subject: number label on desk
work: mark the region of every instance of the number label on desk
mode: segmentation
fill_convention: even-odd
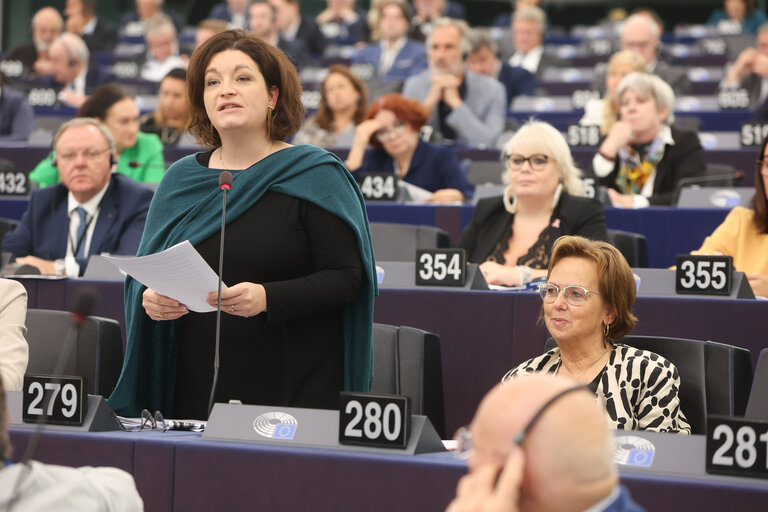
[[[350,393],[342,392],[340,396],[339,433],[339,444],[351,444],[383,448],[394,448],[405,449],[407,445],[410,427],[410,407],[409,398],[405,396],[374,395],[363,393]]]
[[[466,254],[464,249],[424,249],[417,251],[415,270],[416,268],[415,285],[464,286],[466,279]]]
[[[594,55],[603,56],[609,55],[612,51],[612,42],[608,39],[590,39],[587,47],[589,52]]]
[[[731,256],[691,255],[677,255],[676,284],[676,293],[683,294],[729,295],[731,290],[733,270],[733,262]]]
[[[398,191],[398,178],[395,174],[387,173],[366,172],[364,173],[357,173],[357,177],[361,192],[366,200],[381,201],[393,201],[397,199]]]
[[[47,107],[55,105],[57,101],[57,94],[54,89],[46,88],[32,88],[28,94],[28,101],[31,107],[35,107],[39,106],[43,107]]]
[[[732,109],[744,109],[748,108],[750,103],[749,94],[747,90],[743,88],[727,88],[720,91],[717,96],[717,101],[718,105],[721,110]]]
[[[740,134],[740,143],[742,147],[755,147],[760,146],[762,140],[768,133],[768,124],[745,123],[741,125]]]
[[[77,426],[82,425],[86,412],[87,395],[85,391],[84,379],[82,377],[68,376],[56,377],[58,376],[36,375],[28,374],[24,376],[22,405],[22,420],[26,423],[36,423],[40,417],[45,417],[47,423]]]
[[[29,195],[28,178],[26,173],[19,171],[0,171],[0,195],[15,195],[24,196]]]
[[[707,419],[706,458],[706,472],[764,478],[768,478],[768,460],[766,456],[768,449],[768,421],[759,421],[723,416],[715,416],[709,415]]]
[[[594,90],[590,89],[578,89],[574,90],[571,96],[571,103],[573,109],[584,109],[586,104],[592,99],[599,99],[600,95],[599,91]]]
[[[709,55],[725,55],[727,51],[727,45],[726,41],[722,38],[703,38],[700,43],[702,50]]]
[[[599,127],[594,125],[583,126],[581,125],[569,125],[566,133],[568,145],[572,146],[579,146],[596,147],[600,141]]]

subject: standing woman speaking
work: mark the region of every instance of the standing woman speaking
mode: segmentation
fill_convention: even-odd
[[[369,227],[361,194],[342,162],[326,151],[310,145],[292,146],[282,141],[297,130],[302,120],[301,88],[296,70],[282,51],[242,31],[230,30],[210,38],[193,53],[187,70],[191,133],[211,150],[182,158],[169,168],[153,199],[138,255],[153,254],[188,239],[213,269],[218,267],[222,196],[218,186],[220,172],[228,169],[235,177],[228,197],[223,278],[229,287],[221,292],[222,314],[220,368],[215,402],[239,399],[242,403],[337,409],[340,390],[369,391],[372,377],[372,318],[376,281]],[[121,414],[137,415],[143,407],[176,417],[206,418],[213,376],[215,313],[194,313],[170,297],[162,296],[129,278],[125,293],[128,342],[123,370],[109,404]],[[208,294],[208,304],[216,306],[217,292]]]

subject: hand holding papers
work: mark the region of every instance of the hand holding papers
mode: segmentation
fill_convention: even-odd
[[[175,299],[192,311],[199,312],[211,312],[217,310],[206,302],[206,298],[209,293],[217,291],[218,279],[216,274],[189,242],[186,240],[159,253],[138,257],[104,257],[109,261],[135,279],[159,294]]]

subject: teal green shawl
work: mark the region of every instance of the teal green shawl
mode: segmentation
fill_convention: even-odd
[[[227,220],[232,221],[249,209],[268,189],[309,201],[344,220],[353,230],[356,236],[363,267],[363,278],[356,298],[344,307],[343,318],[345,370],[344,384],[346,390],[369,391],[372,380],[372,330],[374,297],[377,293],[376,274],[369,226],[363,198],[354,180],[339,159],[331,153],[313,146],[303,145],[284,149],[267,157],[245,170],[235,171],[232,188],[228,195]],[[154,321],[147,316],[141,305],[145,286],[129,277],[125,285],[125,301],[127,332],[127,346],[121,376],[109,402],[113,409],[123,415],[138,416],[140,409],[159,410],[168,415],[172,415],[176,365],[176,337],[179,321]],[[195,154],[181,159],[170,167],[156,192],[150,207],[138,255],[154,254],[185,240],[197,244],[220,230],[222,194],[218,186],[219,173],[197,163]]]

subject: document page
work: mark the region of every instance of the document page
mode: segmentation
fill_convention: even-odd
[[[185,305],[189,310],[197,312],[207,312],[216,311],[215,307],[210,306],[205,300],[208,293],[216,291],[218,286],[218,276],[205,261],[187,239],[159,253],[138,257],[121,257],[103,256],[130,276],[158,293],[172,298]],[[222,282],[222,290],[227,287]]]

